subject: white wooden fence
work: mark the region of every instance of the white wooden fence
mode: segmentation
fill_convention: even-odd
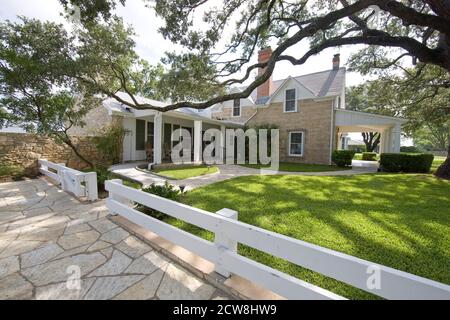
[[[345,254],[292,238],[237,221],[237,211],[222,209],[215,214],[122,185],[122,180],[107,180],[105,186],[109,194],[106,207],[114,214],[118,214],[166,239],[216,264],[216,272],[228,277],[230,273],[238,275],[273,291],[289,299],[345,299],[336,294],[298,279],[237,254],[237,242],[241,243],[358,288],[387,299],[450,299],[450,286]],[[138,203],[215,233],[215,243],[203,239],[139,212],[132,207],[132,203]]]
[[[38,160],[39,172],[53,179],[58,184],[60,184],[63,190],[73,193],[76,197],[86,197],[88,200],[93,201],[98,199],[97,176],[96,172],[82,172],[65,166],[65,164],[57,164],[43,159]]]

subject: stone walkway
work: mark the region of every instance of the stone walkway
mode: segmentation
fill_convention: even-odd
[[[110,168],[111,171],[115,173],[132,179],[140,182],[145,186],[153,184],[164,184],[166,180],[171,184],[177,186],[185,186],[186,190],[190,190],[191,189],[240,176],[257,175],[261,174],[272,175],[294,175],[317,176],[326,176],[349,175],[372,173],[377,171],[377,162],[361,161],[353,161],[353,169],[349,170],[317,172],[292,172],[263,170],[255,169],[237,165],[217,165],[219,172],[202,176],[194,177],[182,180],[177,180],[165,179],[160,176],[145,172],[136,169],[136,165],[145,164],[145,162],[138,162],[115,165]]]
[[[36,179],[17,182],[0,183],[0,300],[5,299],[225,299],[229,298],[226,294],[195,276],[165,256],[155,251],[146,243],[131,235],[127,231],[108,219],[108,212],[103,201],[89,204],[83,204],[44,179]]]

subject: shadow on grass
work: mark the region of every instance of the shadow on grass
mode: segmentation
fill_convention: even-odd
[[[186,203],[213,212],[226,207],[239,211],[239,220],[257,226],[295,238],[342,252],[364,259],[445,283],[450,283],[450,270],[448,263],[450,256],[450,183],[424,175],[402,175],[383,174],[371,175],[326,177],[278,176],[251,176],[232,179],[200,188],[188,193]],[[238,252],[248,257],[349,298],[364,299],[374,297],[369,294],[303,268],[240,244]],[[171,223],[211,241],[214,235],[206,231],[171,219]]]

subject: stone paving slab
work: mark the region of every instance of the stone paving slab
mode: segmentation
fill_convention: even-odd
[[[156,251],[147,243],[131,235],[126,230],[107,218],[108,212],[103,201],[92,203],[81,203],[45,179],[35,179],[16,182],[0,183],[0,299],[175,299],[205,299],[230,298],[227,294],[182,268],[178,263]]]

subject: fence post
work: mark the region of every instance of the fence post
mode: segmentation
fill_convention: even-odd
[[[129,203],[129,200],[121,196],[110,191],[108,191],[109,193],[109,199],[119,202],[126,205]],[[120,179],[110,179],[112,180],[108,180],[108,181],[119,184],[123,185],[123,181]],[[118,213],[112,212],[111,215],[115,216]],[[106,185],[106,180],[105,183]]]
[[[44,161],[47,161],[47,159],[40,159],[38,161],[38,169],[41,168],[44,170],[48,170],[48,167],[40,162],[42,161],[40,160]]]
[[[98,191],[97,180],[97,176],[96,172],[87,172],[89,173],[85,173],[85,188],[87,192],[87,199],[91,201],[94,201],[98,199]]]
[[[230,276],[230,272],[223,267],[222,266],[223,258],[221,253],[226,250],[230,250],[237,253],[237,241],[232,239],[227,236],[226,230],[224,230],[222,225],[219,222],[219,231],[215,233],[215,237],[214,242],[219,252],[218,259],[215,265],[215,271],[221,275],[228,278]],[[230,209],[225,208],[216,212],[216,214],[229,219],[238,220],[238,212]]]
[[[61,188],[65,191],[67,191],[67,185],[65,179],[66,179],[65,175],[65,171],[63,170],[57,170],[57,174],[58,174],[60,178],[60,182]],[[65,163],[56,163],[59,165],[65,167]]]

